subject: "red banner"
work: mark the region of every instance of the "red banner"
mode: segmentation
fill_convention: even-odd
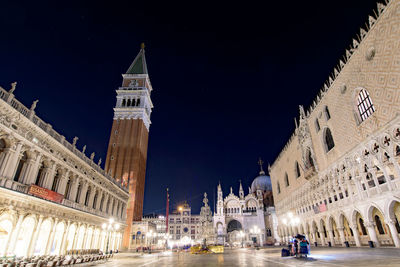
[[[31,185],[29,189],[28,194],[30,194],[41,198],[59,203],[61,203],[64,197],[64,196],[58,193],[45,188],[40,187],[36,185]]]

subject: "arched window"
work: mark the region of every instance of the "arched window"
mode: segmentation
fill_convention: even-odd
[[[396,148],[396,156],[400,155],[400,146],[397,145]]]
[[[20,160],[19,161],[14,177],[14,181],[20,181],[20,178],[22,169],[28,158],[26,152],[24,152]],[[1,147],[1,143],[0,145]]]
[[[315,127],[317,132],[321,131],[320,130],[320,125],[318,119],[316,119],[315,122]]]
[[[100,211],[104,211],[103,210],[104,196],[105,195],[103,195],[100,202]]]
[[[369,94],[365,89],[361,89],[358,95],[357,102],[357,106],[360,118],[361,118],[361,121],[363,121],[369,117],[375,110],[374,106]]]
[[[55,177],[54,177],[51,189],[53,191],[57,191],[60,178],[60,174],[57,170]]]
[[[122,107],[126,106],[126,99],[123,99],[122,102]]]
[[[326,120],[329,120],[331,117],[329,110],[327,106],[326,105],[324,109]]]
[[[295,164],[295,168],[296,178],[300,177],[301,174],[300,169],[299,163],[296,161]]]
[[[132,106],[134,106],[135,108],[136,104],[136,100],[134,99],[132,99]]]
[[[72,183],[71,179],[69,179],[66,185],[65,191],[64,194],[64,198],[69,199],[70,192]]]
[[[279,195],[281,192],[281,190],[279,182],[277,184],[277,189]]]
[[[383,228],[382,223],[379,216],[378,215],[374,215],[376,216],[374,217],[377,228],[380,235],[384,235],[385,233]]]
[[[87,206],[88,206],[89,202],[90,195],[91,191],[91,187],[89,187],[86,193],[85,200],[85,201],[84,205]]]
[[[106,206],[106,213],[108,214],[109,213],[109,209],[110,199],[108,199]]]
[[[97,204],[98,192],[96,192],[94,196],[92,208],[95,209]]]
[[[334,142],[331,132],[329,128],[326,128],[324,136],[325,148],[326,146],[326,152],[330,151],[335,145]]]
[[[363,222],[363,219],[361,218],[359,218],[359,222],[361,229],[362,235],[367,235],[367,232]]]
[[[75,201],[77,203],[79,203],[81,191],[82,189],[82,185],[83,184],[79,183],[77,190]]]
[[[42,163],[41,166],[39,168],[35,183],[35,185],[36,185],[40,186],[41,182],[41,177],[44,169],[44,165]]]
[[[287,188],[289,186],[289,182],[288,175],[289,174],[285,173],[285,184]]]
[[[140,99],[141,98],[137,99],[136,106],[140,106]]]
[[[129,98],[127,101],[127,105],[128,107],[131,106],[131,100]]]
[[[315,166],[314,165],[314,164],[312,156],[311,151],[309,148],[307,151],[307,166],[306,164],[307,169]]]

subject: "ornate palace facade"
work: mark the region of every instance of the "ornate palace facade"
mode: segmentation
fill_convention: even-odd
[[[384,4],[378,3],[376,15],[369,17],[366,29],[361,29],[359,35],[338,65],[308,110],[300,106],[300,117],[292,136],[271,167],[270,171],[277,214],[279,222],[279,235],[287,242],[289,237],[298,233],[306,234],[313,243],[342,246],[348,243],[355,246],[368,245],[368,241],[372,241],[376,246],[386,245],[400,247],[399,235],[400,231],[400,42],[400,0],[391,0]]]
[[[16,83],[12,83],[12,87],[8,92],[0,87],[0,248],[0,255],[11,255],[24,256],[50,254],[63,254],[68,250],[76,249],[97,248],[102,250],[119,248],[126,217],[125,213],[129,195],[127,190],[113,180],[98,164],[94,163],[94,153],[88,158],[85,154],[86,145],[80,152],[76,147],[77,137],[71,144],[48,124],[35,115],[36,100],[29,109],[13,97]],[[115,221],[113,229],[104,229],[103,224],[107,224],[111,217]]]

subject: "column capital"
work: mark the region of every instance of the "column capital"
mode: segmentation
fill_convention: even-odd
[[[366,222],[364,223],[365,227],[369,228],[373,227],[372,228],[376,226],[377,225],[373,222]]]
[[[342,227],[337,227],[338,232],[339,231],[342,231],[346,228]]]

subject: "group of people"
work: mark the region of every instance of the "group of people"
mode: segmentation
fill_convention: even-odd
[[[295,236],[290,240],[289,249],[290,252],[291,250],[291,255],[296,257],[299,256],[303,255],[307,256],[309,253],[309,243],[305,236],[299,234]]]

